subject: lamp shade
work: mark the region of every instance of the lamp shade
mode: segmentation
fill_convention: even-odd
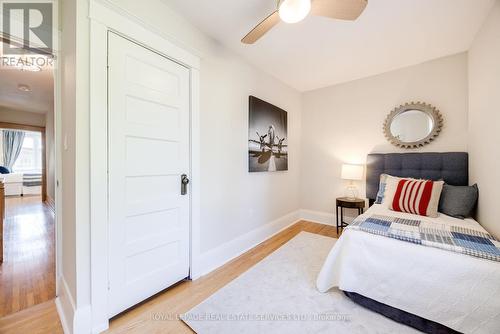
[[[341,178],[347,180],[362,180],[363,176],[364,168],[365,167],[361,165],[343,164],[341,174]]]

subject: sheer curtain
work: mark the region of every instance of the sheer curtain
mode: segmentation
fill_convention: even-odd
[[[25,134],[23,131],[9,130],[2,130],[3,144],[3,162],[6,167],[11,170],[21,151],[23,145]]]

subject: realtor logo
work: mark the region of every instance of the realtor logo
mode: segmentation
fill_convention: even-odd
[[[45,2],[2,2],[2,36],[9,42],[3,45],[3,54],[17,55],[30,53],[47,55],[51,55],[53,51],[53,4]]]

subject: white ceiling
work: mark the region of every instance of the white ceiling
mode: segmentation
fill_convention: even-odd
[[[52,67],[43,67],[41,72],[22,71],[16,68],[4,66],[0,66],[0,107],[9,109],[40,113],[44,114],[53,107],[54,94],[53,71]],[[31,88],[31,92],[23,92],[18,89],[19,84],[27,85]]]
[[[207,34],[241,55],[251,63],[300,91],[306,91],[377,74],[468,50],[475,35],[496,0],[369,0],[365,11],[358,20],[353,22],[336,20],[320,17],[309,17],[297,24],[289,25],[282,22],[254,45],[243,45],[239,41],[251,28],[275,9],[276,0],[162,0],[169,6]]]

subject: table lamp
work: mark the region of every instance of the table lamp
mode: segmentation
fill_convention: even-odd
[[[349,180],[351,182],[346,189],[346,196],[350,199],[355,199],[358,195],[358,191],[354,181],[359,181],[363,179],[364,165],[343,164],[341,172],[341,178],[345,180]]]

